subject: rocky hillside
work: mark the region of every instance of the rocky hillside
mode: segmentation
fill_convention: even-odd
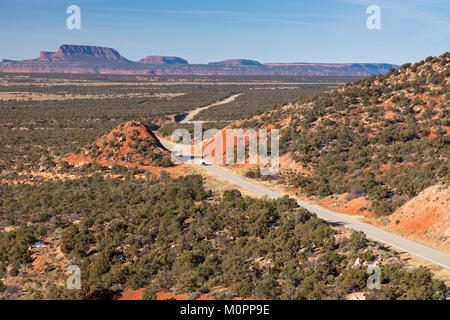
[[[77,165],[96,162],[103,165],[110,165],[114,164],[144,166],[150,166],[167,167],[172,165],[170,158],[170,152],[162,145],[154,134],[148,128],[145,124],[138,122],[127,122],[119,126],[99,139],[89,147],[83,150],[81,154],[69,155],[66,159],[71,165]]]
[[[388,215],[429,186],[450,182],[450,110],[449,106],[450,56],[448,52],[438,57],[430,57],[413,65],[405,63],[399,70],[393,69],[385,75],[367,78],[334,91],[320,94],[277,109],[267,114],[245,121],[242,127],[252,127],[273,125],[282,128],[280,150],[283,159],[289,158],[290,169],[282,171],[286,183],[302,192],[319,197],[347,193],[349,200],[365,195],[371,202],[370,210],[379,216]]]

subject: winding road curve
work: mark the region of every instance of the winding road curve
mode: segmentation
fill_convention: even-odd
[[[446,253],[418,243],[404,238],[376,227],[326,209],[297,199],[298,205],[315,214],[319,217],[332,224],[339,225],[359,231],[364,232],[368,238],[384,243],[401,251],[407,252],[417,257],[421,258],[450,270],[450,255]],[[185,148],[184,156],[177,154],[175,155],[178,161],[200,165],[206,171],[241,187],[263,196],[274,199],[279,198],[286,194],[275,192],[269,189],[251,182],[244,178],[238,176],[213,164],[209,163],[200,164],[200,161],[191,160],[191,156],[186,156],[186,152],[187,148]],[[175,146],[180,147],[174,143],[160,138],[161,143],[170,150],[174,150]]]
[[[193,118],[201,112],[211,107],[221,105],[232,102],[233,101],[239,96],[243,94],[244,93],[237,93],[239,94],[235,94],[228,97],[223,100],[216,102],[206,106],[195,109],[187,114],[187,116],[181,121],[178,123],[188,123],[192,122]]]

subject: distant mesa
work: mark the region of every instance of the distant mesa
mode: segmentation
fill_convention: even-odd
[[[95,60],[118,61],[129,61],[119,54],[117,50],[110,48],[96,46],[78,45],[61,45],[56,52],[51,52],[41,51],[38,58],[39,61],[84,61]]]
[[[210,62],[209,65],[214,65],[233,66],[263,66],[259,61],[244,59],[229,59],[231,60],[227,60],[215,62]]]
[[[188,61],[182,58],[173,56],[148,56],[138,61],[145,64],[152,64],[159,65],[164,64],[168,65],[177,64],[185,64],[183,65],[189,64]]]
[[[315,63],[297,62],[292,63],[264,63],[265,66],[272,67],[299,67],[332,68],[346,68],[365,69],[363,68],[372,69],[384,69],[388,70],[394,67],[398,67],[397,65],[382,63]]]
[[[66,44],[60,46],[56,52],[40,51],[38,58],[19,61],[5,59],[0,62],[0,72],[35,73],[63,73],[96,74],[149,75],[204,76],[283,76],[368,76],[382,74],[398,66],[390,64],[370,63],[274,63],[262,64],[258,61],[246,59],[232,59],[204,64],[189,64],[187,60],[176,56],[148,56],[138,61],[131,61],[120,55],[118,51],[112,48],[84,45],[74,45]]]
[[[352,64],[350,63],[315,63],[301,62],[281,63],[273,62],[275,63],[264,63],[265,66],[274,67],[335,67],[333,68],[340,67],[350,67]],[[355,66],[358,64],[353,64]]]

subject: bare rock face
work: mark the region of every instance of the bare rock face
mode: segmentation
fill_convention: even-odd
[[[210,62],[209,65],[219,65],[238,66],[262,66],[262,65],[259,61],[244,59],[229,59],[231,60],[227,60],[216,62]]]
[[[188,64],[188,61],[182,58],[173,56],[147,56],[147,57],[140,60],[139,62],[147,64],[158,64],[156,65],[167,64],[169,65],[174,64]]]

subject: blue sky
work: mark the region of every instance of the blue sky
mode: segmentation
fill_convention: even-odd
[[[143,1],[89,0],[0,0],[0,58],[19,59],[36,58],[39,51],[55,51],[60,44],[83,44],[113,47],[128,59],[138,60],[148,55],[176,55],[187,59],[191,63],[200,63],[235,58],[245,58],[268,62],[383,62],[398,64],[417,61],[450,50],[450,0],[402,0],[398,1],[372,0],[277,0],[189,0]],[[73,3],[81,8],[81,30],[67,30],[66,25],[66,8]],[[373,3],[381,8],[381,30],[368,30],[366,26],[366,8]]]

